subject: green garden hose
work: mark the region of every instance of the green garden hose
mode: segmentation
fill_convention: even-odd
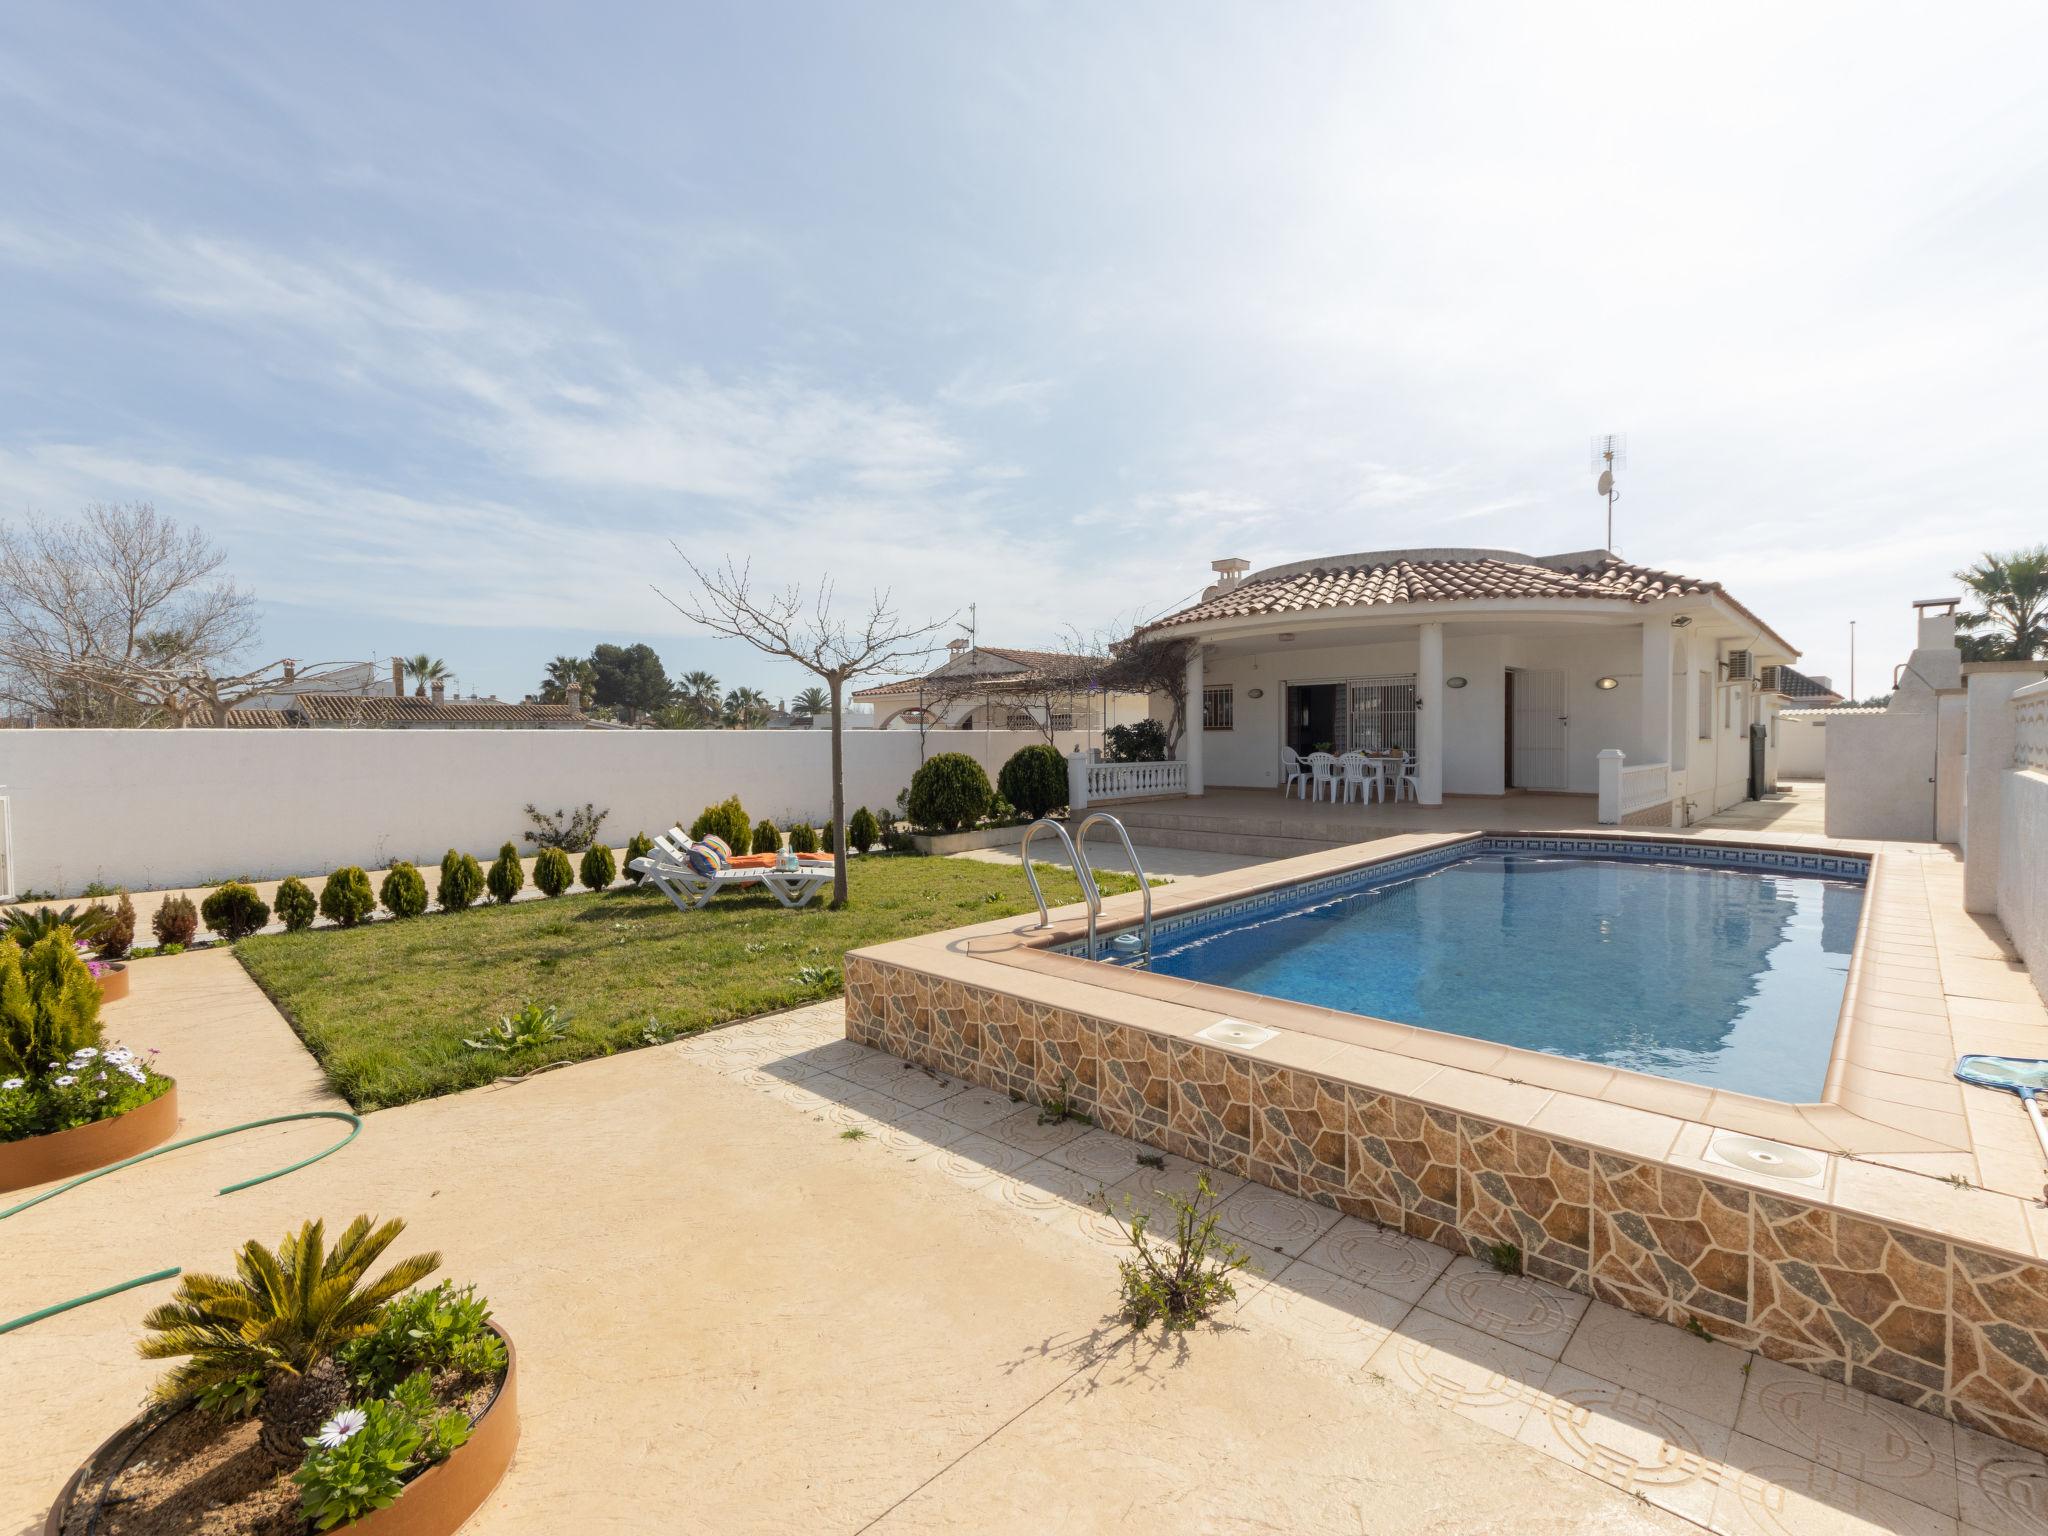
[[[346,1121],[350,1128],[347,1136],[325,1149],[282,1168],[223,1186],[216,1194],[227,1195],[279,1178],[315,1163],[348,1145],[360,1131],[362,1120],[352,1113],[328,1110],[298,1112],[255,1120],[167,1143],[78,1176],[0,1212],[0,1222],[88,1182],[158,1156],[218,1138],[267,1126],[319,1118]],[[181,1273],[178,1267],[170,1267],[67,1300],[0,1323],[1,1335],[51,1316]]]

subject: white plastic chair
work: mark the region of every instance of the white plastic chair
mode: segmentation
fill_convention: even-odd
[[[1311,799],[1323,799],[1327,790],[1327,797],[1334,802],[1338,785],[1334,756],[1327,752],[1313,752],[1307,759],[1311,775]]]
[[[1397,801],[1404,796],[1419,802],[1419,785],[1414,752],[1404,751],[1399,765],[1398,776],[1391,786]]]
[[[1335,762],[1341,777],[1340,787],[1343,800],[1348,804],[1354,797],[1354,791],[1359,802],[1363,803],[1367,798],[1369,785],[1375,780],[1375,774],[1363,752],[1354,750],[1341,754]]]
[[[1302,798],[1309,797],[1312,775],[1292,747],[1282,746],[1283,794],[1292,796],[1298,784]]]

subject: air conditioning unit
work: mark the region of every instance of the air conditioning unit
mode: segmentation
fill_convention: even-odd
[[[1736,650],[1729,653],[1726,659],[1727,677],[1730,681],[1750,679],[1754,674],[1754,665],[1753,652],[1746,650]]]

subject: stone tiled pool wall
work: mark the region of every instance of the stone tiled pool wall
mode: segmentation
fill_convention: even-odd
[[[1641,1159],[1114,1019],[1019,998],[992,987],[855,952],[845,968],[848,1037],[948,1074],[1038,1102],[1057,1092],[1110,1131],[1483,1259],[1497,1242],[1517,1245],[1528,1273],[1678,1326],[1696,1326],[1733,1344],[2038,1449],[2048,1450],[2048,1268],[2039,1261],[1844,1212],[1822,1202]],[[1103,992],[1103,1011],[1114,1012],[1118,994]]]

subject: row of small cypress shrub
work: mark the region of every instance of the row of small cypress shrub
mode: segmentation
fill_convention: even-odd
[[[735,852],[774,853],[781,851],[785,835],[792,853],[835,852],[832,827],[816,828],[807,821],[795,821],[784,830],[768,819],[751,823],[737,795],[701,811],[686,830],[694,841],[717,835]],[[864,806],[847,818],[848,846],[864,854],[884,839],[879,819]]]

